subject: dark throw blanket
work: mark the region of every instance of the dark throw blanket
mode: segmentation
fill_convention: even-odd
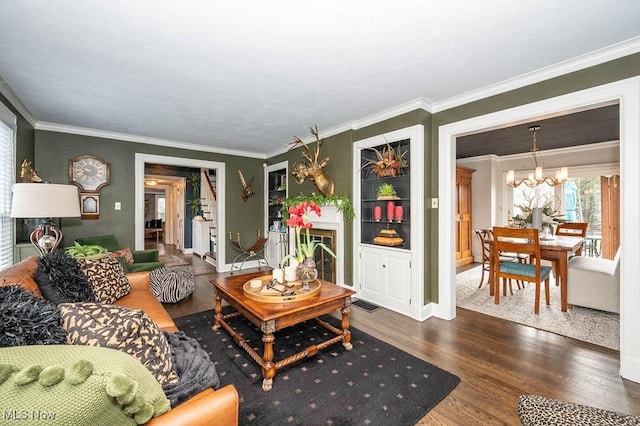
[[[163,332],[171,348],[171,353],[174,367],[180,378],[177,383],[164,385],[163,390],[166,396],[170,401],[172,408],[196,394],[209,387],[218,388],[220,383],[213,363],[210,359],[206,351],[202,349],[197,340],[186,335],[181,331],[174,333]]]

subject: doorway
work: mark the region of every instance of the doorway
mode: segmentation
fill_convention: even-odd
[[[591,108],[617,101],[620,105],[620,167],[622,184],[620,190],[621,205],[626,207],[620,212],[621,226],[626,231],[621,237],[621,247],[626,258],[635,259],[640,258],[640,225],[637,221],[637,214],[639,194],[636,185],[625,185],[624,182],[640,182],[640,170],[637,166],[640,160],[640,77],[625,80],[481,116],[442,126],[438,130],[439,146],[438,159],[440,208],[438,214],[439,225],[438,238],[438,314],[447,319],[455,319],[456,307],[454,247],[454,191],[450,184],[455,178],[456,137],[502,126],[506,123],[529,122],[537,117],[554,115]],[[637,344],[637,330],[640,326],[640,290],[635,283],[633,262],[621,263],[621,295],[620,354],[621,376],[640,383],[640,348]]]
[[[154,164],[171,166],[195,168],[195,169],[202,168],[211,170],[215,170],[217,178],[217,192],[218,200],[215,214],[218,219],[217,226],[218,235],[225,235],[225,167],[225,163],[211,161],[177,157],[172,157],[148,154],[136,153],[135,156],[135,244],[136,250],[140,250],[144,248],[144,196],[145,190],[144,186],[145,164]],[[220,272],[228,271],[229,269],[226,264],[225,249],[225,245],[221,244],[217,246],[217,256],[214,267]]]

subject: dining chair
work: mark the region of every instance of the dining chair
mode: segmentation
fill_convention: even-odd
[[[588,222],[563,222],[558,225],[555,232],[555,235],[575,236],[586,237],[587,235]],[[582,247],[576,251],[576,255],[582,255]]]
[[[523,229],[499,227],[493,227],[492,257],[494,276],[495,303],[499,304],[499,284],[501,277],[503,282],[503,293],[506,293],[506,279],[512,279],[535,283],[536,287],[535,293],[534,310],[535,314],[539,314],[540,294],[540,288],[543,280],[545,284],[545,304],[550,305],[550,294],[549,283],[551,268],[541,265],[539,235],[537,229]],[[499,260],[502,252],[516,253],[526,255],[530,258],[532,263],[507,262]]]
[[[484,282],[485,272],[490,273],[491,247],[493,237],[492,228],[486,229],[476,229],[474,231],[480,243],[482,251],[482,273],[480,282],[478,288],[481,288]],[[501,253],[501,261],[522,262],[528,262],[528,256],[515,253]],[[519,289],[524,284],[518,280],[517,284]],[[488,282],[491,283],[490,276]]]
[[[563,222],[558,224],[555,233],[556,236],[575,236],[586,237],[587,235],[588,222]],[[557,259],[545,259],[552,262],[552,275],[557,278],[555,280],[556,285],[560,285],[560,280],[558,271],[559,265]],[[575,255],[581,256],[584,242],[577,251],[576,249]],[[568,258],[570,259],[575,256],[573,254]]]

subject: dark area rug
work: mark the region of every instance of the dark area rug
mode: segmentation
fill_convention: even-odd
[[[413,425],[450,392],[461,381],[458,377],[402,351],[355,328],[351,328],[353,349],[349,352],[339,343],[278,371],[273,381],[273,389],[267,393],[262,390],[262,375],[259,367],[233,340],[222,328],[215,332],[211,330],[213,311],[208,311],[174,319],[176,324],[187,335],[196,338],[215,364],[222,385],[233,384],[240,394],[240,425],[266,425],[281,424],[304,425],[355,425],[370,424],[393,425]],[[312,321],[308,321],[275,333],[274,362],[330,337],[329,332]],[[262,336],[258,329],[242,316],[227,320],[259,353],[263,352]],[[323,319],[339,328],[339,320],[324,315]]]

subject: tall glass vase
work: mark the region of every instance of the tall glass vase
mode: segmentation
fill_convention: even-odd
[[[299,264],[296,271],[298,280],[302,281],[302,291],[305,292],[310,291],[309,283],[317,278],[318,274],[315,261],[312,258],[306,257],[303,262]]]

